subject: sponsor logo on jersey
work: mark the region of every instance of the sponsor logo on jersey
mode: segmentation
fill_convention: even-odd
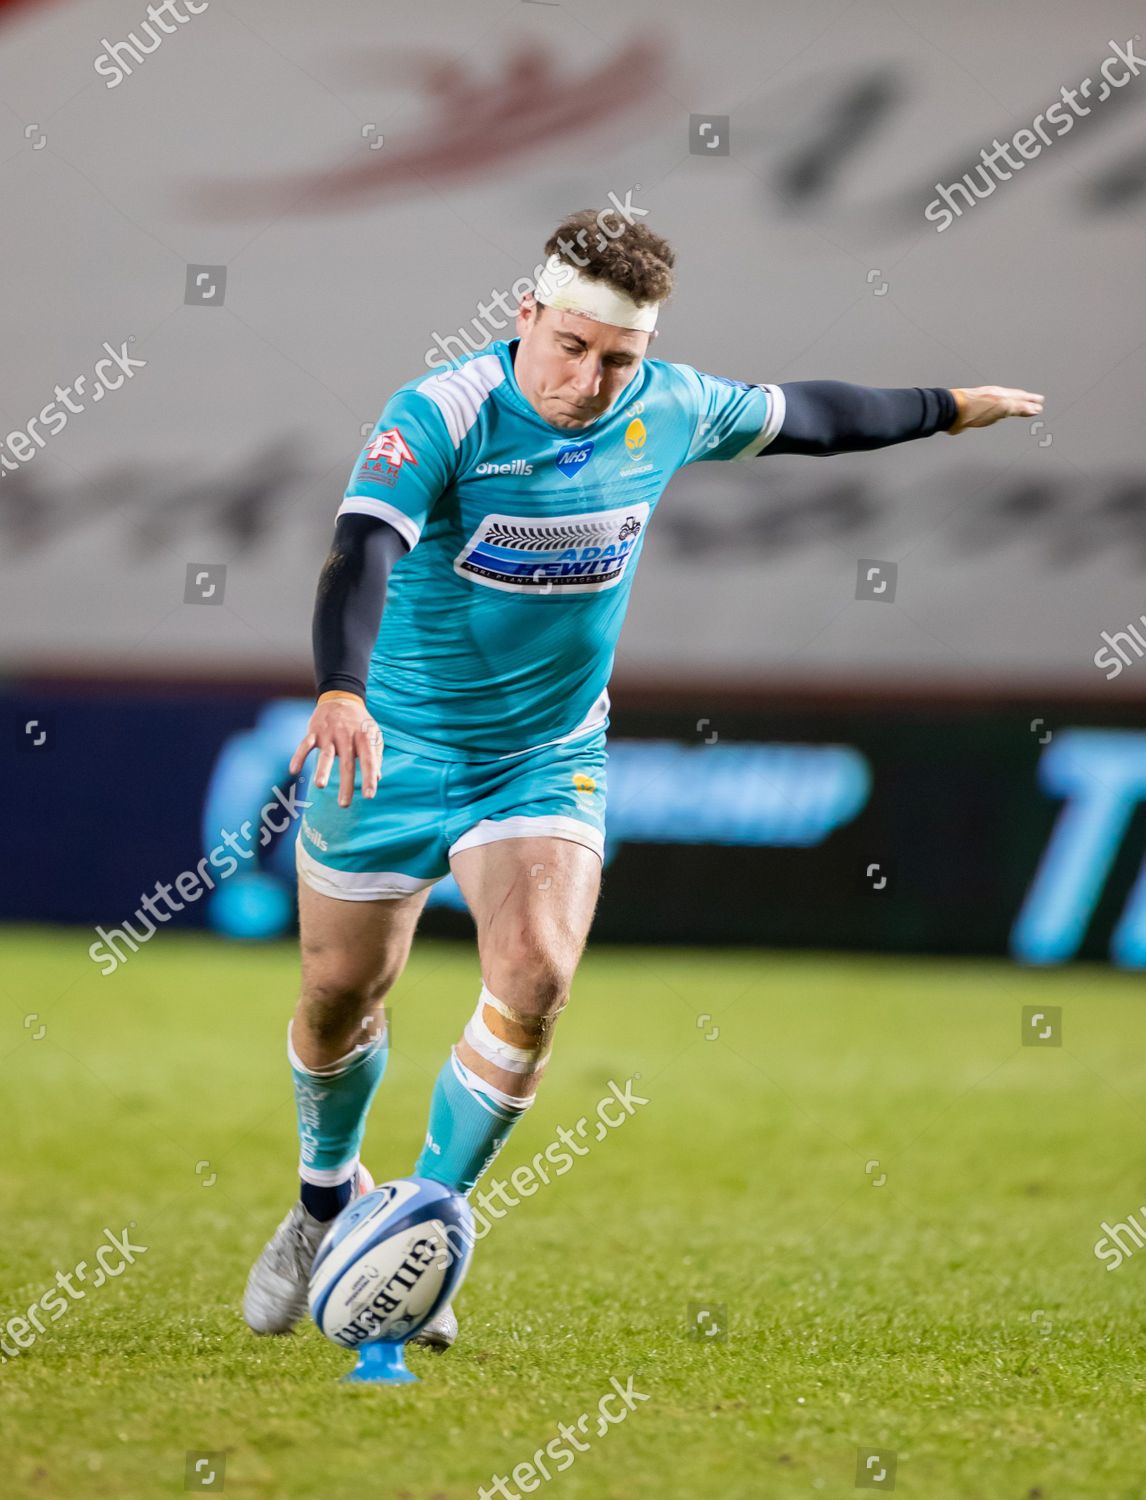
[[[594,441],[565,444],[558,452],[555,460],[558,470],[567,478],[573,478],[589,461],[594,449]]]
[[[486,515],[455,559],[453,568],[459,575],[503,591],[520,593],[535,592],[553,596],[602,591],[620,584],[648,517],[649,505],[643,501],[627,507],[550,518],[496,514]]]
[[[572,783],[576,790],[580,792],[589,793],[595,792],[597,788],[597,782],[590,774],[578,772],[573,774]]]
[[[649,435],[647,426],[636,416],[629,424],[624,435],[625,444],[633,463],[627,467],[621,468],[618,472],[618,477],[623,478],[653,472],[654,466],[652,462],[642,462],[644,451]]]
[[[394,487],[403,462],[416,466],[418,461],[399,429],[396,427],[376,435],[367,446],[362,456],[362,462],[356,477],[357,482],[376,483]]]
[[[485,462],[477,464],[474,471],[476,475],[529,475],[533,473],[533,465],[526,460],[518,458],[501,464]]]

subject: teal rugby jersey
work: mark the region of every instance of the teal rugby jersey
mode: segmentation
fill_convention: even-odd
[[[608,724],[608,677],[651,513],[674,471],[695,461],[752,458],[773,440],[783,420],[783,393],[775,386],[726,380],[683,365],[648,359],[611,407],[586,428],[562,430],[543,419],[525,399],[513,374],[514,339],[453,362],[449,369],[409,381],[392,396],[358,459],[338,514],[373,514],[393,524],[413,549],[394,566],[367,680],[367,701],[389,744],[449,761],[506,757]]]

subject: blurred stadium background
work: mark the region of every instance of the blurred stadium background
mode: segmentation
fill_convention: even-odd
[[[570,209],[629,200],[678,250],[678,281],[654,354],[751,382],[833,377],[876,385],[1017,385],[1046,393],[1046,419],[864,455],[692,467],[670,482],[646,547],[613,678],[607,873],[587,965],[605,944],[822,950],[871,955],[817,972],[844,1013],[884,992],[869,965],[888,955],[930,958],[917,990],[958,956],[992,960],[964,981],[1007,998],[1008,1053],[1037,970],[1081,960],[1115,970],[1146,968],[1146,664],[1125,629],[1146,613],[1146,452],[1143,448],[1146,77],[1131,80],[940,234],[923,210],[997,139],[1010,139],[1142,28],[1140,4],[979,5],[657,0],[474,0],[209,3],[116,79],[104,48],[144,34],[136,0],[0,0],[0,252],[5,290],[0,497],[0,696],[10,797],[0,920],[27,939],[5,1025],[10,1070],[28,1087],[29,1013],[48,1018],[72,971],[103,1001],[87,945],[134,920],[142,895],[195,866],[282,786],[313,697],[309,631],[315,584],[355,455],[391,391],[474,330],[479,305],[533,271],[550,228]],[[294,921],[292,825],[164,927],[207,952],[245,964],[266,945],[263,1034],[278,1036]],[[141,362],[41,443],[19,434],[108,352]],[[422,920],[425,937],[467,938],[473,929],[447,879]],[[269,1040],[264,1099],[282,1107],[254,1171],[283,1156],[291,1113]],[[40,963],[52,933],[73,957],[69,973]],[[236,1197],[244,1235],[234,1276],[262,1230]],[[1110,1185],[1102,1205],[1136,1204],[1131,1174]],[[1017,1142],[1040,1101],[1025,1094],[1010,1117]],[[1118,672],[1095,663],[1106,633],[1122,646]],[[129,987],[107,1005],[114,1015],[148,1001]],[[880,1042],[890,1049],[911,1000],[904,995]],[[61,1098],[74,1084],[66,1069],[41,1080]]]
[[[12,800],[6,817],[19,879],[4,883],[3,918],[114,926],[161,877],[184,869],[257,808],[284,767],[313,689],[308,640],[314,586],[356,450],[391,390],[423,369],[441,337],[473,332],[479,304],[533,270],[550,227],[568,208],[628,199],[679,248],[679,282],[655,354],[750,381],[829,377],[875,384],[1021,384],[1047,394],[1047,420],[869,455],[694,467],[673,480],[650,536],[615,674],[610,859],[597,936],[784,944],[1146,962],[1146,884],[1140,882],[1146,667],[1132,653],[1115,681],[1093,662],[1103,638],[1141,615],[1146,506],[1139,406],[1146,368],[1140,274],[1146,172],[1140,144],[1146,86],[1132,81],[941,234],[922,214],[930,198],[1096,66],[1134,21],[1133,5],[1082,13],[1065,3],[992,11],[990,48],[937,5],[856,8],[751,5],[389,6],[221,6],[191,17],[115,83],[92,67],[105,44],[148,38],[132,5],[44,3],[0,7],[7,116],[0,234],[7,287],[3,421],[15,433],[111,346],[146,364],[40,445],[15,445],[0,486],[4,706],[16,785],[50,790]],[[291,851],[273,847],[177,920],[242,937],[274,937],[290,927]],[[457,926],[448,883],[426,928]]]

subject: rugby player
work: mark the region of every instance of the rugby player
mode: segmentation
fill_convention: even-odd
[[[598,899],[604,835],[608,685],[617,641],[649,521],[672,474],[693,462],[867,450],[1042,412],[1043,396],[1015,388],[871,388],[835,381],[745,383],[648,357],[659,309],[673,288],[674,249],[640,220],[606,237],[595,210],[580,211],[553,231],[535,290],[521,298],[514,337],[411,380],[393,394],[354,466],[319,583],[313,625],[318,702],[289,768],[297,775],[311,751],[319,753],[297,845],[302,990],[286,1037],[299,1118],[301,1192],[248,1276],[243,1314],[257,1333],[286,1333],[304,1314],[313,1255],[331,1219],[371,1182],[358,1160],[367,1112],[388,1064],[385,997],[402,972],[430,885],[452,871],[476,924],[481,983],[474,1008],[433,1085],[425,1143],[412,1171],[468,1195],[535,1097]],[[454,1342],[457,1320],[448,1306],[415,1340],[440,1349]]]

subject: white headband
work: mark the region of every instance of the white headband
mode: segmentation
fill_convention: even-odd
[[[616,326],[651,333],[657,324],[658,303],[639,305],[624,293],[613,288],[602,281],[589,278],[557,255],[550,255],[538,277],[535,292],[536,300],[557,310],[580,314]]]

